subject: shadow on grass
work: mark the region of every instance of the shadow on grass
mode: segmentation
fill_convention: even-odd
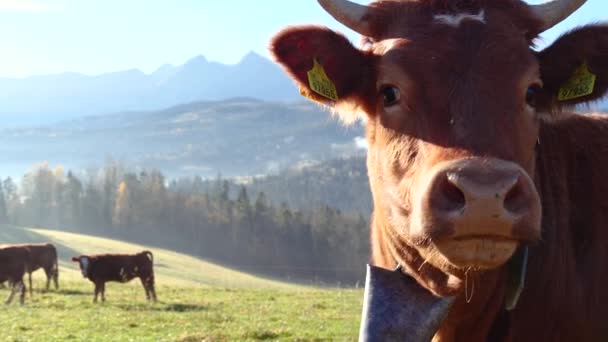
[[[277,332],[266,330],[260,330],[258,331],[253,331],[245,333],[244,336],[246,339],[261,340],[275,340],[280,338],[284,338],[290,335],[281,332]]]
[[[139,304],[116,304],[115,306],[120,309],[126,311],[151,311],[174,312],[196,312],[205,311],[209,309],[209,307],[204,305],[189,304],[173,303],[159,303],[155,304],[149,303],[141,303]]]
[[[282,331],[274,331],[262,329],[258,330],[249,331],[245,332],[242,336],[242,340],[251,340],[260,341],[273,340],[293,338],[293,335],[290,333]],[[184,336],[174,341],[177,342],[188,342],[211,341],[227,341],[234,340],[234,338],[230,339],[226,337],[221,335],[217,336],[212,336],[196,334],[192,335]],[[324,341],[321,339],[298,339],[296,338],[291,340],[300,341]]]
[[[162,311],[184,312],[203,311],[209,310],[208,306],[202,305],[191,304],[171,303],[172,304],[167,304],[163,310]]]
[[[205,341],[212,342],[229,341],[229,339],[223,336],[218,336],[198,335],[191,335],[183,337],[182,337],[174,341],[177,342],[196,342]]]
[[[93,291],[72,290],[69,289],[60,289],[56,291],[50,291],[47,293],[55,292],[62,295],[73,296],[82,296],[86,295],[87,296],[91,296],[93,292]]]

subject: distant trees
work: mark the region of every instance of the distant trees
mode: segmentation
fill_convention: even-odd
[[[129,225],[130,205],[130,201],[129,190],[125,181],[119,183],[118,189],[116,193],[115,205],[112,222],[115,227],[125,227]]]
[[[336,159],[303,168],[288,170],[269,176],[252,180],[248,187],[252,196],[260,191],[264,191],[269,198],[278,203],[285,202],[292,207],[302,209],[311,209],[323,203],[328,204],[334,208],[349,212],[358,212],[371,213],[371,196],[369,188],[365,158],[361,157],[351,157],[353,158]]]
[[[4,224],[8,223],[8,216],[6,199],[5,194],[3,187],[4,187],[2,183],[0,183],[0,223]]]
[[[3,181],[2,180],[3,194],[3,202],[5,203],[6,211],[6,220],[10,223],[15,223],[17,218],[19,215],[19,211],[21,204],[17,190],[17,186],[10,176]]]
[[[106,235],[174,249],[214,260],[258,273],[295,278],[354,282],[362,278],[368,255],[368,222],[360,212],[344,212],[322,203],[308,203],[305,209],[293,209],[283,195],[280,200],[270,197],[258,183],[253,197],[249,186],[218,177],[207,182],[199,177],[183,178],[167,181],[162,173],[156,170],[145,170],[137,173],[129,171],[117,162],[109,160],[102,170],[89,170],[79,176],[60,167],[51,170],[48,164],[42,164],[27,172],[18,186],[11,178],[5,178],[0,187],[0,221],[29,226],[66,229]],[[282,179],[286,191],[299,188],[301,179],[292,176]],[[271,193],[275,194],[278,188],[270,187]],[[308,176],[304,182],[312,182]]]
[[[62,183],[59,205],[59,214],[60,216],[59,221],[62,225],[66,225],[70,227],[73,227],[79,224],[82,217],[82,210],[84,193],[83,192],[83,186],[81,182],[72,172],[68,172],[64,185]]]

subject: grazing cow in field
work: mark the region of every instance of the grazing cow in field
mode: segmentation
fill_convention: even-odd
[[[421,285],[436,296],[455,296],[455,302],[436,334],[433,341],[608,341],[608,180],[608,116],[570,113],[567,108],[605,97],[608,87],[608,24],[595,24],[572,29],[542,51],[533,50],[536,37],[577,10],[585,0],[556,0],[533,6],[519,0],[382,0],[366,6],[345,0],[319,0],[322,6],[341,23],[363,35],[362,46],[357,49],[342,35],[321,26],[289,27],[273,38],[270,48],[277,62],[295,79],[303,95],[332,108],[344,121],[364,120],[368,144],[367,164],[374,204],[371,232],[373,264],[391,269],[399,265]]]
[[[154,285],[153,256],[150,251],[144,251],[136,254],[115,254],[83,255],[71,258],[73,262],[78,262],[83,276],[95,284],[95,289],[94,302],[97,302],[98,294],[101,294],[102,301],[105,301],[105,283],[109,281],[115,281],[125,283],[135,278],[140,278],[148,300],[157,301]]]
[[[51,279],[53,280],[56,289],[58,289],[58,258],[56,249],[54,245],[49,243],[43,243],[39,244],[26,244],[12,245],[13,247],[20,248],[25,248],[29,250],[30,256],[27,265],[26,271],[28,274],[30,296],[32,292],[32,273],[40,268],[44,270],[47,279],[46,286],[46,290],[49,290]]]
[[[29,249],[21,247],[6,246],[4,247],[0,247],[0,282],[8,281],[9,287],[11,288],[11,292],[5,304],[10,304],[12,301],[16,292],[20,290],[20,304],[24,303],[26,289],[23,281],[23,277],[26,271],[28,260],[29,262]]]

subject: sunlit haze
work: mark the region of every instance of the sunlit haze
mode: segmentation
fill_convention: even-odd
[[[603,286],[607,274],[608,110],[608,0],[590,0],[560,23],[527,46],[518,25],[499,17],[525,15],[526,5],[518,0],[387,0],[450,6],[493,2],[484,13],[445,13],[414,18],[406,6],[391,7],[377,29],[393,32],[402,28],[419,30],[420,38],[408,46],[398,34],[377,41],[372,56],[345,43],[340,32],[358,47],[362,38],[334,19],[314,0],[0,0],[0,301],[1,340],[80,341],[357,341],[414,340],[494,341],[501,337],[515,341],[608,341],[608,296]],[[577,0],[560,0],[551,5],[581,3]],[[276,61],[268,51],[272,37]],[[524,0],[536,5],[548,0]],[[374,0],[352,0],[364,5]]]

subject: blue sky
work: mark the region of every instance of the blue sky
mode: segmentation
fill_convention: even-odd
[[[348,32],[321,9],[315,0],[244,0],[226,1],[204,0],[0,0],[0,77],[20,77],[69,71],[91,74],[137,68],[149,73],[164,63],[180,65],[193,56],[201,54],[211,60],[234,64],[250,50],[267,55],[266,47],[271,36],[286,25],[313,23],[326,25],[343,32]],[[608,2],[604,0],[589,0],[587,4],[565,22],[545,34],[545,42],[551,42],[560,33],[576,25],[608,19]],[[359,38],[350,32],[349,37],[355,41]],[[539,3],[543,0],[528,0],[532,3]],[[360,3],[368,3],[368,0],[356,0]]]

